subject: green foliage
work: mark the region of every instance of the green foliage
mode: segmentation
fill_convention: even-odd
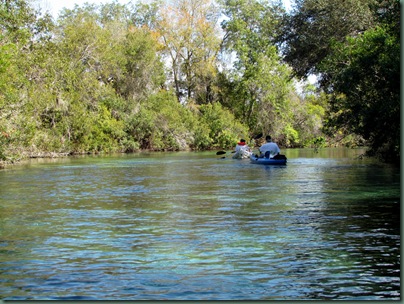
[[[16,62],[18,55],[15,44],[3,42],[0,35],[0,41],[2,41],[3,45],[0,45],[0,109],[10,102],[9,101],[14,99],[18,92],[13,84],[14,82],[18,82],[21,78],[21,74],[16,66]]]
[[[400,146],[399,126],[400,122],[399,104],[400,96],[399,84],[400,48],[400,4],[398,0],[385,1],[371,0],[327,1],[299,0],[290,16],[284,16],[282,35],[277,38],[282,46],[286,61],[293,67],[294,73],[300,77],[307,76],[311,73],[318,73],[321,87],[327,94],[328,105],[324,123],[324,130],[334,143],[352,144],[356,141],[362,143],[365,139],[370,149],[368,153],[388,161],[398,161]],[[306,126],[311,124],[308,119]]]
[[[127,141],[138,143],[138,147],[142,149],[161,150],[182,150],[191,148],[197,150],[233,146],[238,137],[247,133],[247,129],[243,125],[236,121],[232,114],[218,103],[199,106],[196,111],[179,103],[173,93],[165,91],[162,91],[149,97],[139,108],[138,112],[129,118],[126,124]]]
[[[4,127],[1,127],[0,130],[0,161],[4,161],[7,160],[6,150],[6,146],[9,145],[10,141],[10,135],[6,132]]]
[[[313,142],[314,149],[318,151],[318,149],[325,147],[326,143],[326,139],[323,137],[318,137],[314,139]]]
[[[125,68],[125,72],[121,79],[118,80],[119,90],[126,99],[140,100],[145,99],[150,94],[154,93],[163,86],[165,80],[164,73],[163,64],[159,57],[157,52],[158,44],[149,31],[142,29],[131,27],[126,35],[124,45],[124,52],[126,60]]]
[[[132,142],[136,142],[141,149],[162,150],[183,150],[188,148],[193,145],[193,129],[197,118],[193,113],[177,102],[175,95],[170,92],[164,91],[160,91],[156,94],[152,95],[143,103],[138,107],[138,111],[133,115],[128,118],[125,131],[128,135],[128,141]]]
[[[293,147],[308,147],[313,146],[316,139],[323,136],[322,130],[325,113],[325,109],[327,104],[327,98],[324,93],[320,94],[316,93],[316,88],[310,85],[307,85],[302,88],[302,92],[299,94],[294,94],[289,97],[290,106],[292,115],[291,124],[292,129],[298,134],[290,139],[289,145]]]
[[[278,43],[282,45],[285,61],[292,66],[295,74],[299,77],[306,77],[311,74],[319,72],[318,66],[321,62],[329,53],[330,47],[333,41],[343,42],[347,35],[356,35],[373,26],[375,21],[374,15],[371,9],[371,5],[376,1],[372,0],[297,0],[294,9],[290,15],[286,15],[283,19],[282,29],[281,33],[277,38]]]
[[[206,126],[209,137],[210,146],[214,148],[228,148],[233,146],[238,141],[240,137],[247,137],[248,129],[239,122],[236,119],[232,113],[228,110],[222,107],[220,103],[214,103],[212,104],[207,104],[200,107],[201,118],[202,124]]]
[[[224,1],[223,5],[225,13],[228,18],[221,24],[225,32],[225,43],[228,52],[234,52],[236,56],[234,63],[234,68],[226,74],[221,74],[226,78],[219,81],[226,87],[221,92],[222,103],[232,109],[237,117],[244,122],[255,132],[270,133],[276,137],[285,131],[289,132],[290,118],[288,106],[288,94],[291,89],[290,74],[289,68],[281,63],[273,42],[282,13],[279,7],[258,1],[250,1],[239,0],[235,1]]]
[[[329,112],[329,120],[327,124],[329,134],[338,127],[346,132],[361,135],[370,145],[370,154],[378,156],[385,160],[398,162],[400,153],[400,92],[400,41],[398,33],[389,31],[386,27],[377,27],[357,37],[348,37],[346,44],[335,44],[332,56],[323,64],[322,68],[331,71],[327,84],[332,97]]]
[[[209,1],[181,0],[169,6],[157,1],[150,4],[122,5],[115,2],[102,5],[87,4],[64,10],[57,21],[32,9],[26,0],[0,1],[0,161],[12,161],[25,157],[77,153],[132,152],[141,149],[170,150],[231,148],[241,137],[250,138],[250,134],[269,133],[284,147],[323,146],[325,137],[322,130],[326,108],[328,112],[326,124],[330,136],[337,134],[337,140],[344,144],[362,138],[368,139],[375,154],[398,152],[397,129],[390,122],[397,122],[399,87],[398,83],[399,47],[397,2],[388,3],[374,0],[324,1],[298,0],[297,10],[289,18],[278,3],[240,0],[222,1],[221,9]],[[312,70],[322,72],[322,89],[327,89],[328,96],[312,88],[296,89],[291,68],[282,61],[278,46],[296,71],[302,75]],[[290,39],[278,40],[286,20],[293,30]],[[217,31],[217,23],[223,12],[225,16],[222,26],[224,32]],[[371,25],[375,28],[361,35]],[[347,17],[346,26],[340,19]],[[348,32],[353,37],[344,39]],[[375,23],[383,24],[378,28],[374,27]],[[277,40],[286,43],[279,46]]]
[[[162,55],[164,56],[166,62],[170,67],[170,77],[167,79],[175,91],[179,102],[196,102],[200,104],[213,101],[214,91],[212,88],[218,68],[216,64],[218,51],[220,50],[221,39],[217,34],[218,30],[217,25],[219,13],[216,9],[211,0],[177,0],[179,1],[168,2],[161,5],[161,2],[155,3],[147,10],[149,14],[158,6],[160,6],[157,16],[151,19],[149,15],[141,15],[147,18],[138,18],[137,23],[142,19],[148,23],[143,25],[158,31],[163,49]],[[149,21],[154,21],[154,24],[150,24]]]

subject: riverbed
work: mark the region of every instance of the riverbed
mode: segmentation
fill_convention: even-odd
[[[249,160],[232,160],[230,152],[222,157],[212,152],[139,153],[122,155],[73,157],[57,159],[33,160],[27,163],[0,170],[0,297],[4,300],[304,300],[400,300],[400,169],[371,159],[361,157],[362,149],[322,149],[317,153],[311,149],[281,150],[288,158],[287,166],[269,166],[250,164]]]

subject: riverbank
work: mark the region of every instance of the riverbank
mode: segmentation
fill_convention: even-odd
[[[94,155],[99,155],[122,154],[130,154],[127,152],[115,152],[111,153],[105,152],[81,152],[83,153],[76,152],[70,153],[72,152],[40,152],[38,153],[26,154],[19,157],[11,158],[4,160],[0,160],[0,169],[3,169],[9,166],[20,164],[28,161],[32,159],[53,159],[69,157],[77,156]],[[145,152],[174,152],[167,150],[158,151],[147,149],[143,149],[136,151],[140,153]],[[180,151],[186,152],[193,151],[189,149],[182,150]],[[134,152],[129,152],[132,153]]]

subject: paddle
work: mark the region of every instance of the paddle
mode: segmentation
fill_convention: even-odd
[[[253,138],[255,140],[260,139],[263,135],[264,134],[260,133]],[[227,153],[228,152],[221,150],[223,151],[220,151],[216,152],[216,155],[222,155]],[[234,153],[237,151],[233,151],[230,153]]]
[[[222,155],[228,153],[225,151],[220,151],[216,152],[216,155]],[[237,151],[232,151],[229,153],[234,153]]]
[[[262,138],[263,134],[261,133],[260,133],[253,138],[255,140]]]

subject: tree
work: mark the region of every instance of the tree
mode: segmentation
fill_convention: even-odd
[[[20,0],[16,1],[0,1],[0,81],[0,119],[1,131],[5,133],[7,139],[6,144],[0,139],[0,153],[3,159],[19,159],[24,153],[20,147],[29,146],[36,127],[36,121],[32,111],[37,96],[34,92],[34,84],[43,72],[43,62],[47,45],[52,36],[53,22],[48,14],[42,15],[29,6],[28,1]]]
[[[108,151],[135,151],[141,148],[161,150],[226,148],[233,145],[239,136],[247,137],[255,133],[270,133],[282,146],[302,146],[311,144],[313,137],[321,137],[320,130],[325,98],[307,94],[302,96],[295,93],[291,68],[282,62],[276,42],[285,12],[280,5],[257,0],[224,0],[220,8],[209,1],[178,0],[159,7],[160,2],[132,5],[131,9],[116,2],[99,6],[90,4],[64,11],[55,24],[49,17],[31,9],[25,0],[0,1],[0,159],[10,159],[10,154],[20,151],[26,156],[48,153],[80,153]],[[336,39],[329,43],[328,56],[315,66],[323,74],[323,87],[333,98],[328,128],[343,128],[331,119],[349,108],[338,96],[345,96],[347,102],[352,99],[343,89],[344,71],[337,59],[345,60],[349,53],[343,49],[349,45],[352,50],[365,49],[360,43],[343,42],[341,47]],[[377,22],[384,24],[383,28],[389,36],[398,29],[397,14],[388,2],[379,3],[375,0],[371,9]],[[386,42],[385,49],[368,37],[367,41],[383,52],[396,50]],[[217,27],[219,18],[223,18],[222,31]],[[393,63],[394,51],[386,60]],[[370,58],[366,52],[361,52],[361,57]],[[232,58],[231,63],[224,62],[224,58]],[[395,117],[395,110],[387,117]],[[362,37],[358,32],[352,38]],[[350,129],[358,133],[362,129]]]
[[[290,69],[280,61],[274,41],[276,30],[283,12],[280,6],[272,5],[259,1],[235,0],[228,0],[223,3],[225,18],[222,24],[225,35],[223,44],[227,52],[231,53],[235,56],[233,69],[229,73],[227,77],[228,89],[224,93],[232,91],[231,98],[222,93],[223,103],[234,110],[237,116],[244,122],[248,124],[252,131],[270,133],[276,137],[291,131],[288,103],[288,96],[291,89],[291,78]]]
[[[292,120],[292,127],[296,132],[292,142],[292,146],[297,147],[313,147],[318,148],[320,143],[325,145],[325,140],[323,132],[323,122],[325,115],[325,111],[328,102],[327,95],[322,91],[319,95],[317,88],[313,85],[307,84],[302,87],[302,92],[291,92],[291,96],[289,98]]]
[[[217,29],[218,12],[209,0],[177,0],[162,8],[157,26],[163,44],[167,55],[167,61],[170,65],[171,77],[177,97],[179,101],[183,100],[188,101],[193,100],[199,103],[212,102],[212,85],[215,78],[217,70],[216,65],[216,59],[220,46],[220,38],[216,35]]]
[[[399,32],[390,29],[397,27],[379,26],[366,32],[358,37],[348,37],[346,43],[338,43],[334,45],[332,54],[320,67],[329,74],[326,85],[331,98],[327,126],[329,135],[342,129],[346,135],[353,133],[363,136],[370,146],[369,154],[377,156],[384,160],[391,162],[399,162],[400,150],[400,41]]]
[[[151,95],[164,86],[165,80],[164,69],[163,64],[158,53],[158,43],[149,30],[141,28],[131,27],[128,30],[124,44],[125,59],[126,61],[123,79],[118,83],[120,91],[126,99],[130,99],[136,101],[141,101],[147,99],[147,97]]]
[[[283,34],[279,41],[283,42],[284,59],[292,66],[296,75],[303,77],[315,72],[319,77],[320,86],[328,95],[329,104],[326,115],[325,130],[329,136],[341,136],[356,135],[365,139],[370,148],[368,153],[389,161],[397,161],[399,157],[400,139],[398,126],[400,122],[399,104],[400,96],[399,82],[400,48],[400,4],[398,0],[361,0],[329,1],[299,0],[293,13],[285,18]]]
[[[357,36],[373,26],[375,21],[374,13],[371,8],[376,0],[296,0],[294,9],[290,15],[284,15],[281,33],[276,41],[282,46],[282,51],[285,62],[291,65],[296,75],[300,78],[319,73],[318,66],[323,59],[329,54],[331,46],[334,41],[343,42],[346,36]]]
[[[64,92],[69,108],[69,112],[76,112],[74,123],[70,138],[75,144],[75,149],[96,151],[101,150],[116,150],[120,148],[132,151],[140,147],[138,142],[135,142],[131,136],[125,137],[126,124],[132,121],[132,117],[138,113],[141,102],[147,100],[161,88],[164,82],[163,66],[157,51],[158,44],[151,32],[143,28],[138,28],[130,24],[129,19],[130,14],[124,7],[118,4],[108,4],[103,6],[88,5],[65,11],[60,20],[58,42],[63,58],[67,58],[69,64],[59,70],[68,72],[68,66],[73,73],[64,73],[65,82],[70,82],[72,89]],[[86,132],[79,132],[75,127],[78,121]],[[74,81],[74,75],[80,77],[81,82]],[[87,115],[86,121],[80,120]]]

